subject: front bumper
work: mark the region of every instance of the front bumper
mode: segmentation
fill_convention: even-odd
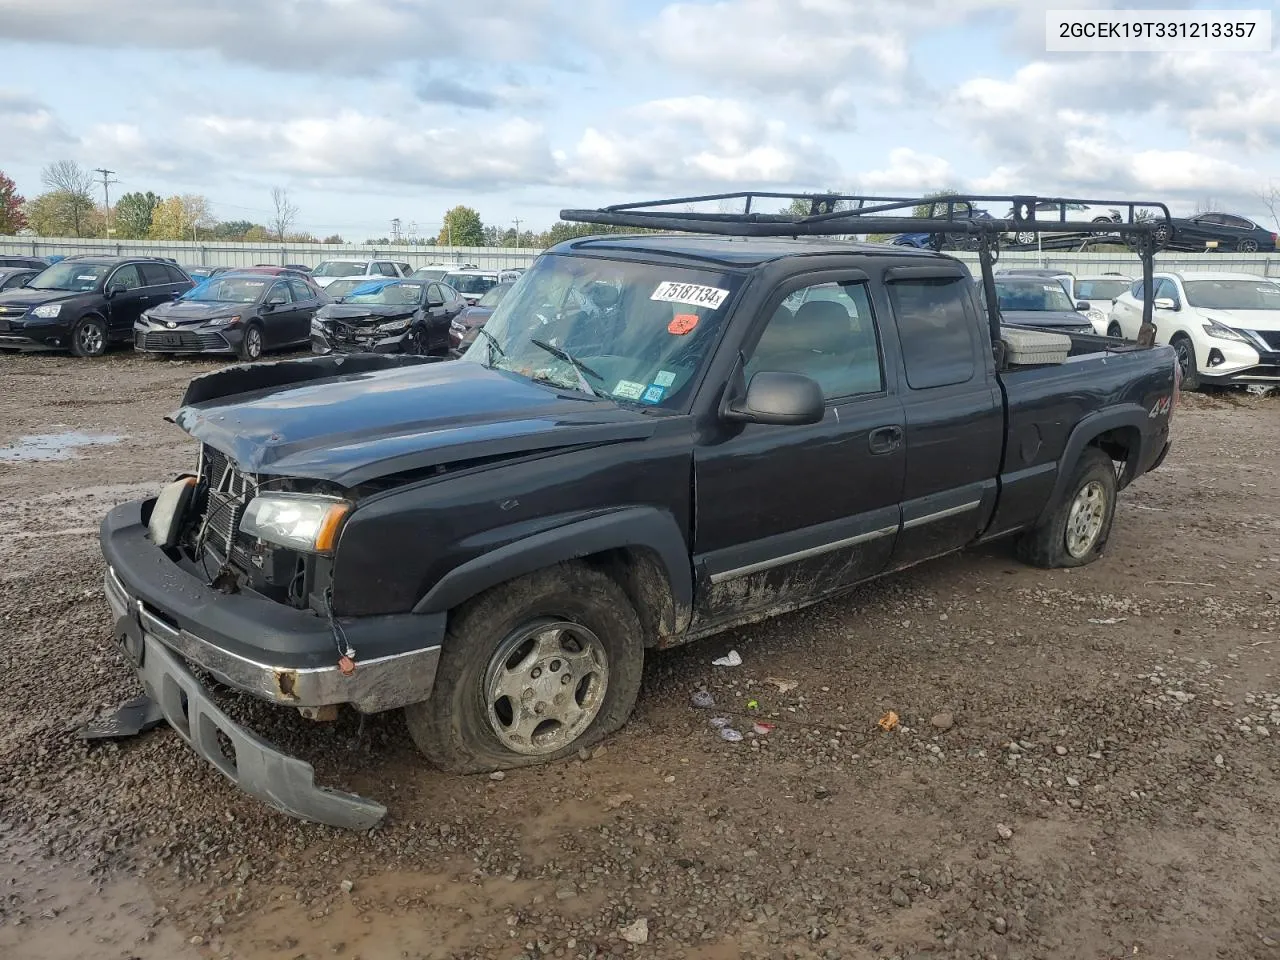
[[[134,349],[140,352],[234,354],[243,339],[243,329],[223,327],[214,328],[190,327],[171,330],[167,328],[137,325],[134,329]]]
[[[367,336],[344,339],[313,331],[311,335],[312,352],[316,354],[345,353],[407,353],[414,352],[410,349],[412,329],[400,334],[388,337]]]
[[[373,828],[386,814],[386,806],[355,794],[315,786],[313,766],[283,753],[230,719],[213,701],[204,687],[183,661],[155,637],[146,633],[141,621],[142,603],[132,609],[116,590],[111,571],[107,571],[107,597],[115,618],[115,634],[127,651],[148,696],[159,705],[170,726],[201,756],[241,789],[287,815],[339,827],[361,830]]]
[[[14,349],[22,351],[36,351],[65,350],[69,348],[70,340],[70,332],[65,323],[58,318],[43,322],[33,322],[29,319],[17,318],[17,327],[13,318],[5,317],[0,319],[0,349]]]

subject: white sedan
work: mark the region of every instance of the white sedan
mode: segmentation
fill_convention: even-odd
[[[1207,271],[1155,273],[1153,311],[1157,342],[1174,346],[1182,369],[1183,389],[1195,389],[1202,384],[1232,385],[1280,384],[1280,283],[1252,274]],[[1141,324],[1143,287],[1140,279],[1116,299],[1111,311],[1111,330],[1127,339],[1136,339]]]

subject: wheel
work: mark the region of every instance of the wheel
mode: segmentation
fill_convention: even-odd
[[[437,767],[456,773],[475,773],[522,766],[563,758],[621,728],[633,709],[639,689],[643,663],[642,628],[625,591],[604,574],[577,563],[563,563],[511,581],[483,593],[452,614],[434,684],[435,696],[404,708],[408,729],[419,750]]]
[[[1035,244],[1037,237],[1036,233],[1028,231],[1022,231],[1014,233],[1014,242],[1020,245],[1028,245]]]
[[[1254,253],[1258,251],[1258,243],[1255,239],[1245,238],[1238,241],[1236,248],[1238,252],[1245,253]]]
[[[246,329],[238,349],[239,358],[243,361],[252,362],[260,359],[263,353],[263,335],[261,325],[252,322]]]
[[[1029,564],[1044,568],[1076,567],[1090,563],[1100,556],[1109,536],[1116,504],[1117,480],[1115,465],[1105,452],[1090,446],[1084,451],[1062,499],[1045,522],[1022,535],[1017,544],[1017,552],[1020,559]]]
[[[1123,339],[1123,332],[1118,322],[1112,321],[1109,325],[1107,331],[1107,336],[1112,338]]]
[[[1093,223],[1112,223],[1117,222],[1112,218],[1108,216],[1095,216],[1092,220]]]
[[[1171,227],[1166,223],[1156,225],[1152,232],[1155,244],[1158,249],[1165,247],[1169,242],[1171,238]]]
[[[107,346],[107,332],[105,322],[102,318],[90,315],[82,318],[75,324],[72,331],[70,347],[73,354],[78,357],[97,357],[104,354]]]
[[[1196,391],[1200,385],[1194,346],[1190,338],[1185,334],[1174,335],[1170,342],[1174,348],[1181,371],[1181,388],[1185,391]]]

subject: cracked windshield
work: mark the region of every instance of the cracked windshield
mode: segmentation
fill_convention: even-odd
[[[739,279],[719,272],[672,268],[650,264],[546,255],[516,283],[462,359],[513,372],[555,386],[625,402],[666,409],[676,409],[685,402],[716,337]]]

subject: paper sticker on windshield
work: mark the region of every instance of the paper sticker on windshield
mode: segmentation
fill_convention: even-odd
[[[613,395],[626,399],[639,400],[645,391],[645,387],[642,383],[624,380],[620,380],[612,391]]]
[[[651,404],[660,403],[666,390],[662,387],[655,384],[648,387],[641,398],[643,402]]]
[[[78,281],[93,281],[98,278],[94,275],[80,275],[75,278]]]
[[[660,371],[654,378],[653,383],[654,385],[665,388],[669,387],[675,382],[676,374],[670,371]]]
[[[668,332],[674,335],[684,335],[692,331],[697,325],[699,321],[699,317],[695,314],[677,314],[668,325]]]
[[[266,285],[266,281],[242,281],[246,287],[262,287]]]
[[[656,301],[672,302],[704,307],[713,310],[718,309],[730,292],[724,289],[700,285],[668,281],[660,284],[649,299]]]

